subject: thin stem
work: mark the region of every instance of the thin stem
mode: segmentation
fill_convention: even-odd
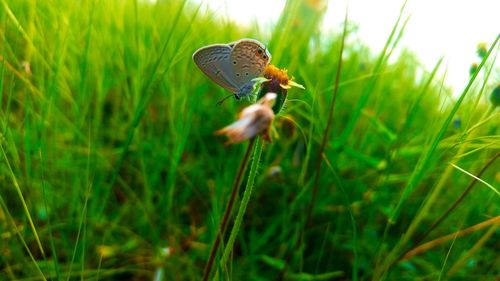
[[[468,186],[463,192],[459,198],[436,220],[432,224],[423,235],[419,236],[412,244],[409,248],[409,250],[402,253],[395,261],[396,262],[400,260],[410,252],[415,250],[413,248],[425,239],[430,233],[433,230],[445,220],[453,210],[455,210],[457,206],[461,203],[466,196],[470,192],[474,185],[478,182],[477,178],[480,178],[485,171],[497,160],[500,155],[500,153],[497,153],[488,161],[478,173],[475,179],[474,177]]]
[[[498,225],[500,222],[500,216],[497,216],[472,226],[441,237],[428,242],[421,245],[416,248],[412,249],[411,251],[407,252],[403,258],[404,260],[409,259],[414,256],[424,253],[430,249],[442,244],[450,240],[464,236],[482,229],[491,225]]]
[[[308,207],[306,221],[306,225],[310,224],[313,210],[316,202],[317,193],[318,189],[322,163],[323,155],[327,142],[329,138],[330,129],[332,125],[333,121],[333,116],[336,100],[338,93],[340,78],[341,71],[342,67],[342,58],[347,30],[348,14],[346,9],[344,24],[344,28],[341,43],[339,54],[339,59],[337,67],[337,71],[335,81],[335,86],[332,97],[329,110],[328,121],[324,131],[322,140],[320,148],[317,159],[316,167],[316,171],[312,193],[312,197],[310,203]]]
[[[312,212],[314,208],[316,200],[321,170],[323,155],[327,142],[329,138],[330,129],[333,122],[333,115],[335,106],[336,98],[338,93],[342,63],[342,56],[344,48],[346,33],[347,35],[348,12],[346,8],[343,32],[339,54],[339,58],[336,75],[332,98],[330,105],[327,125],[324,131],[322,140],[320,148],[318,154],[316,165],[316,170],[311,200],[308,205],[306,218],[302,232],[306,226],[310,224],[312,216]],[[289,253],[285,259],[285,265],[277,277],[277,280],[283,280],[287,270],[287,266],[292,256],[292,253]],[[302,243],[303,236],[303,232],[297,240],[293,248],[297,250]]]
[[[247,207],[251,196],[260,159],[262,151],[263,143],[259,136],[256,141],[257,143],[254,149],[251,167],[250,170],[247,182],[241,203],[239,207],[237,215],[226,246],[222,257],[220,261],[220,265],[223,266],[225,265],[227,261],[229,256],[232,252],[234,243],[239,231]],[[218,271],[217,271],[214,279],[218,281]]]
[[[250,153],[252,150],[255,142],[255,138],[252,138],[249,143],[247,149],[238,169],[236,177],[233,183],[231,194],[220,224],[218,233],[215,240],[210,252],[209,258],[205,267],[204,271],[203,280],[207,281],[210,275],[211,269],[221,240],[223,236],[226,229],[228,220],[232,210],[236,196],[238,192],[245,169],[248,162]]]
[[[468,261],[471,256],[481,249],[491,236],[495,234],[500,224],[500,223],[496,223],[498,224],[493,224],[486,233],[482,235],[482,236],[467,252],[460,256],[460,258],[452,265],[447,273],[448,278],[449,277],[462,268],[463,264],[467,261]]]

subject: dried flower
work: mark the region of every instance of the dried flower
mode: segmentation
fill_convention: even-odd
[[[277,95],[274,93],[267,93],[265,96],[255,103],[245,108],[239,115],[239,120],[224,128],[215,133],[220,135],[223,134],[227,135],[229,139],[229,143],[237,143],[254,137],[257,135],[262,134],[265,140],[270,141],[269,132],[271,125],[275,115],[272,109],[271,109],[276,99]]]
[[[283,107],[286,100],[287,94],[288,89],[295,87],[305,89],[303,86],[297,83],[290,79],[286,69],[280,69],[275,66],[270,64],[265,68],[264,73],[264,77],[268,80],[263,83],[257,98],[259,98],[266,93],[272,92],[277,94],[276,101],[273,107],[274,113],[279,113]]]

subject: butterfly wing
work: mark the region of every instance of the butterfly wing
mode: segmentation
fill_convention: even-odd
[[[253,39],[242,39],[234,43],[230,58],[230,62],[233,70],[233,78],[237,85],[240,87],[244,85],[251,80],[261,75],[268,64],[269,64],[271,57],[264,45],[258,41]]]
[[[198,49],[193,55],[193,59],[197,66],[213,81],[222,87],[234,93],[238,91],[238,86],[232,77],[235,75],[231,74],[233,70],[230,61],[232,49],[231,45],[221,44],[214,44]]]

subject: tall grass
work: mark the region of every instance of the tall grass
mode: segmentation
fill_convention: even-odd
[[[203,76],[191,60],[192,53],[201,46],[249,37],[265,42],[273,56],[272,64],[286,68],[307,91],[290,90],[286,107],[275,119],[273,143],[264,146],[259,166],[253,172],[255,185],[237,236],[230,238],[235,247],[230,255],[219,251],[214,264],[221,278],[236,280],[329,280],[334,278],[368,280],[464,279],[487,280],[499,275],[497,255],[498,222],[483,228],[473,227],[494,221],[500,212],[499,196],[485,185],[465,172],[476,175],[498,191],[498,108],[488,104],[488,97],[498,83],[498,36],[491,41],[458,99],[454,99],[439,74],[440,60],[433,71],[427,73],[411,53],[404,50],[394,59],[407,19],[401,15],[392,15],[395,25],[380,32],[393,30],[382,53],[376,55],[355,38],[355,28],[348,23],[332,125],[323,150],[321,143],[330,118],[328,113],[338,69],[342,27],[338,27],[338,33],[324,34],[319,31],[324,10],[314,1],[288,1],[284,11],[275,11],[278,24],[266,33],[257,25],[242,27],[198,5],[184,0],[150,2],[111,0],[66,1],[0,0],[0,242],[0,280],[58,280],[81,279],[120,280],[200,280],[212,244],[217,236],[234,177],[246,147],[242,145],[227,146],[213,132],[229,123],[247,102],[228,101],[222,106],[214,105],[226,92]],[[310,223],[305,224],[318,161],[324,161]],[[400,257],[428,241],[442,241],[406,260]],[[454,240],[442,239],[460,232]]]

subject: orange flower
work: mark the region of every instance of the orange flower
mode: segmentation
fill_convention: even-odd
[[[286,90],[290,89],[292,87],[297,87],[303,89],[305,89],[302,85],[298,84],[288,77],[288,71],[285,69],[280,69],[277,67],[271,64],[270,64],[265,68],[264,73],[264,77],[270,80],[274,80],[278,82],[281,88],[285,89]]]
[[[267,93],[271,92],[277,94],[276,102],[273,107],[274,113],[279,113],[283,107],[286,100],[288,88],[296,87],[304,89],[304,87],[290,79],[286,69],[280,69],[275,66],[270,64],[265,68],[264,72],[264,76],[267,80],[263,83],[259,93],[258,98]]]

